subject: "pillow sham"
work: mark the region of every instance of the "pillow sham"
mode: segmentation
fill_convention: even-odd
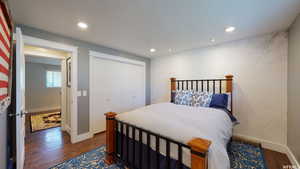
[[[197,107],[209,107],[212,97],[212,93],[206,92],[194,91],[193,93],[192,102],[192,106]]]
[[[228,101],[228,95],[226,94],[213,94],[209,107],[218,108],[220,108],[227,109]]]
[[[191,106],[192,104],[192,99],[193,91],[189,90],[177,90],[176,92],[175,99],[174,103],[176,104],[185,105]]]

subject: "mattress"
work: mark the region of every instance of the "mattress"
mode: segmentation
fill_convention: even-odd
[[[177,141],[185,144],[192,139],[196,137],[206,139],[212,141],[208,154],[208,169],[229,169],[230,165],[229,158],[226,149],[227,144],[232,135],[232,129],[233,125],[228,115],[223,110],[204,107],[193,107],[181,105],[177,105],[172,103],[159,103],[140,108],[133,111],[118,114],[117,119],[122,121],[150,131],[170,138]],[[191,158],[190,150],[184,148],[182,156],[184,165],[190,168],[191,164]],[[175,144],[170,144],[170,157],[175,160],[178,159],[178,146]],[[166,153],[166,142],[161,139],[160,142],[160,153],[165,156]],[[153,150],[155,150],[155,136],[150,136],[150,145]],[[143,134],[143,143],[146,144],[147,139],[145,134]],[[130,128],[129,133],[129,137],[133,136]],[[138,140],[138,131],[136,131],[136,140]],[[123,132],[125,134],[125,127]]]

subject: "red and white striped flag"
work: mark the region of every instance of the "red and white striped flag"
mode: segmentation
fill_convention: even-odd
[[[4,14],[1,7],[0,18],[0,101],[1,101],[8,97],[8,83],[9,77],[10,55],[10,47],[11,35],[10,30],[8,26],[7,22],[4,16]]]

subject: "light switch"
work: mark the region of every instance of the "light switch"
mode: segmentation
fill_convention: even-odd
[[[82,90],[83,96],[87,96],[87,90],[83,90],[83,92]]]
[[[77,96],[80,97],[78,96],[82,96],[82,91],[80,90],[77,91]]]

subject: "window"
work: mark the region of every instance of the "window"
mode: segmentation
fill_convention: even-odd
[[[52,88],[61,87],[61,72],[55,71],[46,71],[46,87],[48,88]]]

